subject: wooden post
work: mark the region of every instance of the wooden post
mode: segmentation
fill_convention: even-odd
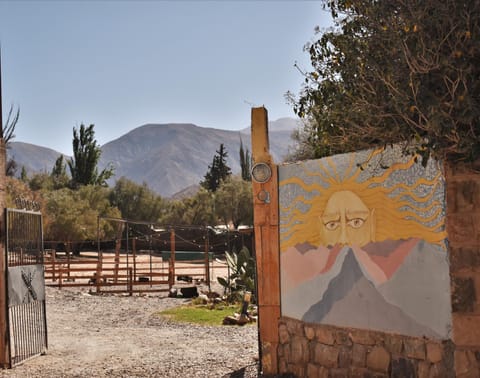
[[[116,242],[115,250],[114,265],[114,282],[115,284],[118,282],[118,278],[120,261],[120,253],[121,243],[121,239],[117,239]]]
[[[6,180],[5,171],[6,151],[3,136],[0,140],[0,228],[0,310],[0,366],[4,368],[10,367],[10,344],[8,328],[8,310],[7,287],[7,252],[5,248],[5,213],[6,201],[5,196]],[[0,86],[0,115],[1,113],[1,84]]]
[[[266,163],[271,168],[271,178],[264,183],[256,182],[252,176],[254,207],[254,218],[257,282],[257,296],[258,300],[260,351],[262,371],[264,375],[274,375],[279,373],[277,351],[279,342],[278,331],[280,312],[279,243],[278,179],[277,167],[273,162],[269,150],[267,109],[261,108],[252,108],[252,122],[251,126],[252,144],[252,156],[254,163]]]
[[[205,276],[206,282],[208,285],[210,291],[210,268],[209,249],[209,245],[208,234],[207,237],[205,239]]]
[[[98,255],[97,268],[95,278],[96,292],[100,294],[101,288],[103,277],[102,278],[103,263],[103,253],[101,250]]]
[[[132,248],[133,266],[133,279],[135,282],[136,278],[136,237],[132,239]]]
[[[174,284],[175,280],[175,231],[172,227],[170,236],[171,252],[169,268],[169,276],[170,290]]]

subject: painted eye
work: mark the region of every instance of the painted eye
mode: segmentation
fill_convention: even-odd
[[[362,227],[365,221],[363,219],[359,218],[355,218],[353,219],[348,221],[348,225],[351,227],[356,229]]]
[[[332,231],[338,228],[339,226],[339,222],[337,221],[330,221],[325,224],[325,228],[330,231]]]

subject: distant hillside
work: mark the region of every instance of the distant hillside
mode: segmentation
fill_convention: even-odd
[[[115,168],[115,176],[112,180],[111,185],[117,179],[123,176],[140,184],[144,182],[153,190],[163,196],[169,197],[189,187],[197,185],[203,178],[215,154],[221,143],[225,145],[229,156],[228,163],[234,173],[240,173],[239,152],[241,139],[245,148],[251,150],[250,143],[250,130],[232,131],[201,127],[191,124],[147,124],[134,129],[117,139],[102,146],[102,155],[99,165],[101,169],[111,162]],[[8,155],[14,157],[18,165],[20,174],[21,167],[25,166],[28,173],[45,171],[50,172],[56,159],[61,154],[50,149],[20,142],[12,142]],[[294,119],[283,118],[269,123],[270,148],[275,161],[281,162],[293,143],[290,137],[292,132],[298,124]]]
[[[27,173],[50,172],[51,171],[56,160],[61,155],[61,153],[49,148],[39,146],[32,144],[20,142],[11,142],[7,151],[7,158],[13,158],[17,164],[17,172],[19,176],[23,167],[25,167]]]

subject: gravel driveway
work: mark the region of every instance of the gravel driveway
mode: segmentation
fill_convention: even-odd
[[[154,314],[159,311],[185,303],[186,299],[167,298],[165,294],[144,296],[104,295],[90,295],[87,290],[57,289],[46,287],[46,294],[49,350],[46,355],[34,358],[12,369],[0,370],[0,377],[186,377],[257,377],[258,342],[256,326],[202,326],[177,323]]]

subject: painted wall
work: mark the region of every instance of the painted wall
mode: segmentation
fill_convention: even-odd
[[[381,331],[440,340],[450,338],[451,326],[450,285],[445,226],[445,183],[439,164],[431,159],[425,168],[413,158],[403,156],[399,148],[389,148],[385,150],[366,151],[288,165],[279,166],[280,252],[281,315],[310,323]]]

